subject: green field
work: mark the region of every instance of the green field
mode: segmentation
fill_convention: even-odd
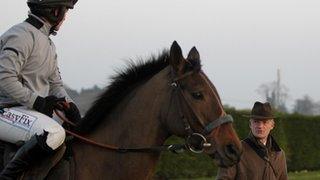
[[[320,171],[302,171],[300,172],[290,172],[289,175],[289,180],[319,180],[320,178]],[[196,179],[192,179],[195,180],[211,180],[216,178],[194,178]],[[188,179],[175,179],[178,180],[190,180]]]
[[[290,172],[289,175],[289,179],[296,180],[319,180],[320,178],[320,171],[304,171],[300,172]]]

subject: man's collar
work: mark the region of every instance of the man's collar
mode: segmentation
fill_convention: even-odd
[[[281,150],[279,146],[272,135],[269,134],[268,136],[266,145],[262,144],[253,134],[250,130],[250,132],[248,137],[256,146],[257,147],[262,149],[266,149],[277,152]]]
[[[250,130],[250,132],[248,137],[251,141],[252,142],[253,142],[256,147],[263,149],[267,148],[269,144],[269,136],[268,136],[266,145],[265,145],[256,138]]]
[[[51,32],[50,31],[52,27],[53,26],[49,23],[45,21],[39,17],[31,13],[29,13],[27,20],[26,18],[26,22],[27,22],[32,25],[43,33],[47,36],[49,36]]]

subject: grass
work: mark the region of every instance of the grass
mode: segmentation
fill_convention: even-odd
[[[320,178],[320,171],[308,171],[304,170],[306,171],[296,172],[289,172],[289,180],[319,180]],[[216,178],[211,177],[213,178],[195,178],[192,180],[211,180]],[[175,179],[178,180],[188,180],[190,179],[185,179],[181,178],[183,179]]]
[[[319,180],[320,178],[320,171],[303,171],[299,172],[290,172],[289,175],[289,179],[296,180]]]

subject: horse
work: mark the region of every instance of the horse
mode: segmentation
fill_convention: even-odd
[[[195,152],[199,151],[211,156],[218,166],[227,167],[237,163],[241,154],[241,144],[232,124],[232,116],[225,114],[217,89],[202,70],[200,56],[195,46],[190,50],[187,59],[183,57],[181,48],[175,40],[169,50],[165,50],[157,56],[152,56],[149,60],[130,63],[127,69],[118,71],[117,75],[113,76],[110,84],[92,105],[74,131],[87,139],[100,143],[100,147],[86,143],[79,139],[75,138],[70,145],[73,151],[73,166],[66,171],[71,171],[73,179],[81,180],[92,179],[130,179],[134,180],[153,179],[153,174],[163,146],[168,149],[173,147],[164,145],[166,139],[173,135],[186,139],[186,147]],[[51,171],[46,179],[61,179],[61,174]],[[103,149],[102,144],[113,145],[120,148]]]

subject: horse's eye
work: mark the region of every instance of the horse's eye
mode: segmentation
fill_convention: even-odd
[[[201,100],[204,98],[203,94],[200,92],[195,92],[191,93],[191,94],[194,99]]]

